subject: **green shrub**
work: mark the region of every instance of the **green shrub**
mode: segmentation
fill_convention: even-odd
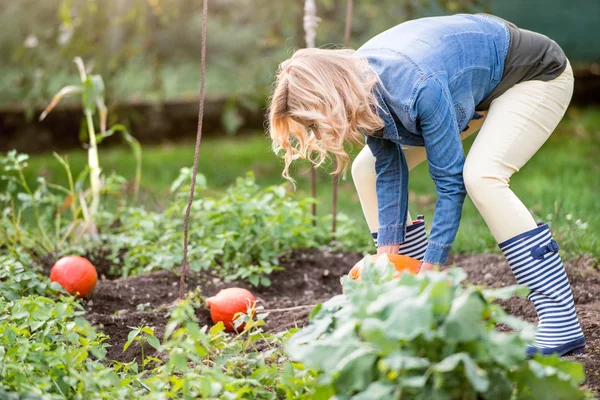
[[[14,255],[24,252],[38,259],[48,254],[57,256],[73,254],[89,255],[93,260],[112,263],[110,275],[124,277],[144,272],[175,268],[181,265],[183,250],[183,216],[189,194],[190,170],[184,168],[172,186],[167,209],[155,211],[133,204],[118,194],[126,180],[116,175],[107,175],[102,186],[102,201],[98,200],[98,211],[93,218],[94,234],[89,235],[83,216],[86,207],[72,201],[86,193],[86,171],[73,181],[68,162],[57,156],[58,161],[63,165],[72,182],[68,188],[52,184],[40,178],[36,187],[30,187],[24,177],[23,171],[27,166],[27,156],[12,152],[0,157],[0,163],[8,174],[0,178],[8,183],[0,196],[0,249]],[[189,239],[189,265],[193,271],[210,271],[228,279],[247,281],[255,286],[268,286],[270,282],[268,275],[279,268],[279,256],[293,249],[329,246],[338,249],[361,251],[372,247],[369,237],[356,230],[354,221],[341,213],[338,217],[336,240],[332,243],[330,229],[331,215],[320,219],[315,228],[309,206],[316,200],[310,198],[298,199],[286,190],[283,185],[262,188],[256,183],[252,173],[248,173],[219,197],[211,196],[204,176],[198,175],[198,188],[200,192],[191,209]]]
[[[228,279],[245,280],[255,286],[267,286],[271,283],[267,275],[279,268],[279,256],[292,249],[318,247],[329,244],[331,238],[328,220],[320,221],[316,229],[313,225],[313,218],[309,210],[312,199],[297,200],[281,186],[262,188],[256,184],[253,174],[249,173],[243,178],[238,178],[235,185],[219,198],[201,195],[194,201],[190,216],[189,247],[188,260],[193,271],[211,271]],[[181,185],[188,179],[186,171],[174,185],[174,196],[167,209],[160,212],[149,211],[140,207],[125,207],[117,215],[108,214],[106,222],[99,224],[108,228],[101,236],[104,246],[109,252],[108,259],[112,260],[115,273],[125,276],[162,269],[170,269],[180,266],[183,249],[183,214],[189,193],[187,185]],[[339,220],[338,246],[356,250],[364,248],[351,220],[342,215]],[[199,189],[206,189],[206,180],[199,175]],[[88,243],[94,247],[98,244]]]
[[[133,398],[140,388],[133,385],[135,376],[122,376],[103,364],[106,353],[105,335],[97,332],[82,316],[83,312],[80,304],[73,298],[64,297],[59,299],[33,295],[29,295],[13,301],[0,301],[0,386],[0,396],[7,395],[3,390],[28,399],[65,399]]]
[[[180,303],[173,309],[166,329],[164,343],[159,348],[167,354],[165,362],[154,369],[142,383],[147,388],[149,398],[187,398],[234,399],[313,399],[315,375],[314,371],[306,370],[301,364],[289,362],[283,350],[283,345],[292,333],[287,331],[279,335],[265,334],[260,328],[264,323],[263,319],[265,315],[258,315],[256,319],[246,318],[246,325],[241,333],[233,336],[224,332],[224,327],[221,322],[209,329],[198,325],[195,316],[194,305],[189,299]]]
[[[48,280],[37,273],[33,271],[24,264],[22,260],[18,260],[13,257],[5,256],[0,255],[0,302],[7,301],[18,301],[22,296],[33,295],[41,295],[46,293],[48,288]]]
[[[266,314],[258,314],[256,318],[245,317],[246,327],[237,335],[226,334],[222,323],[210,328],[198,325],[194,310],[201,305],[193,296],[172,308],[164,337],[160,341],[150,327],[135,327],[129,334],[124,350],[134,341],[160,350],[159,356],[142,356],[140,362],[112,362],[106,359],[107,336],[98,332],[84,318],[83,308],[76,298],[56,295],[45,278],[24,268],[22,263],[10,257],[4,257],[0,260],[5,266],[0,273],[0,399],[14,400],[103,399],[149,399],[186,398],[311,399],[314,391],[315,373],[299,364],[290,362],[283,350],[283,344],[293,332],[271,335],[261,331]]]
[[[363,272],[360,281],[344,280],[346,296],[337,296],[312,311],[310,324],[291,339],[287,349],[291,357],[319,371],[319,382],[325,390],[333,391],[338,399],[566,399],[584,398],[586,394],[577,387],[585,378],[582,364],[553,357],[536,356],[533,360],[526,359],[525,347],[534,337],[534,327],[508,315],[493,300],[523,293],[521,288],[511,287],[494,290],[485,290],[472,286],[464,288],[462,284],[466,276],[462,270],[455,269],[445,273],[432,273],[423,277],[406,274],[392,281],[393,268],[383,259]],[[494,329],[499,322],[517,330],[511,334]]]

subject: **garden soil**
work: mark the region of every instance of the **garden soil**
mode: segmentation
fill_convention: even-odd
[[[253,288],[243,282],[229,282],[208,273],[193,274],[187,278],[187,290],[199,290],[202,296],[208,297],[227,287],[237,286],[249,289],[255,294],[260,305],[271,311],[267,319],[266,330],[270,332],[305,326],[313,304],[324,301],[341,292],[340,279],[362,256],[356,253],[338,253],[312,249],[292,252],[282,260],[283,270],[274,272],[271,276],[272,285],[265,288]],[[101,280],[93,293],[84,302],[88,320],[109,336],[108,359],[123,361],[140,360],[140,346],[134,343],[126,352],[121,351],[131,327],[144,326],[153,327],[157,337],[162,338],[168,317],[168,310],[178,296],[179,277],[168,270],[124,279]],[[586,386],[600,394],[600,271],[592,258],[583,257],[567,263],[567,269],[573,288],[576,305],[587,341],[587,354],[570,356],[570,358],[584,363],[587,377]],[[467,273],[470,282],[491,287],[500,287],[516,283],[504,259],[496,255],[457,255],[451,257],[446,268],[453,265],[461,266]],[[532,304],[525,299],[515,298],[500,303],[508,312],[535,324],[537,318]],[[208,309],[198,308],[197,316],[201,325],[212,325]],[[276,311],[287,307],[298,307],[289,311]]]

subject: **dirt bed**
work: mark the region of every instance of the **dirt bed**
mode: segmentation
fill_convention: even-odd
[[[121,351],[131,327],[140,326],[153,326],[157,337],[162,337],[168,316],[167,306],[177,298],[179,277],[172,272],[162,271],[156,273],[123,279],[101,281],[85,305],[88,320],[110,336],[108,358],[121,361],[139,360],[140,348],[134,344],[125,352]],[[228,282],[207,273],[195,274],[187,279],[187,290],[198,288],[203,296],[212,296],[222,288],[234,286],[245,287],[251,290],[266,309],[272,309],[315,304],[326,300],[342,291],[338,280],[361,258],[360,254],[331,253],[312,249],[292,252],[282,264],[286,268],[271,275],[272,285],[267,288],[252,288],[245,283]],[[570,357],[585,364],[588,387],[600,392],[600,272],[594,267],[592,258],[582,258],[568,263],[568,271],[573,287],[579,315],[587,340],[587,354]],[[449,265],[457,264],[468,273],[469,281],[491,287],[500,287],[516,283],[504,259],[495,255],[457,255],[449,259]],[[306,325],[310,306],[292,311],[271,313],[267,319],[267,330],[274,332]],[[501,303],[508,312],[532,322],[536,322],[536,315],[532,304],[526,300],[515,298]],[[197,314],[200,324],[211,324],[209,312],[205,309],[198,309]]]

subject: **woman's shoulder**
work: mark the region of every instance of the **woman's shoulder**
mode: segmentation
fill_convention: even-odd
[[[499,30],[499,19],[484,14],[454,14],[456,15],[420,18],[404,22],[388,29],[373,37],[360,47],[358,51],[384,49],[409,54],[415,54],[422,53],[423,48],[436,49],[445,38],[456,35],[469,34],[489,34],[491,30]]]

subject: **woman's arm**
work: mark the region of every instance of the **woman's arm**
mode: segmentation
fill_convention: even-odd
[[[454,108],[446,85],[433,76],[424,83],[415,104],[418,122],[424,139],[430,174],[435,183],[438,196],[429,242],[424,258],[424,263],[441,264],[445,262],[455,238],[459,225],[466,191],[463,180],[464,153]]]
[[[408,204],[408,167],[400,145],[391,141],[373,136],[367,136],[367,144],[376,159],[375,167],[376,171],[376,186],[378,205],[378,216],[379,222],[377,242],[379,251],[386,249],[392,251],[394,246],[398,245],[404,241]]]

